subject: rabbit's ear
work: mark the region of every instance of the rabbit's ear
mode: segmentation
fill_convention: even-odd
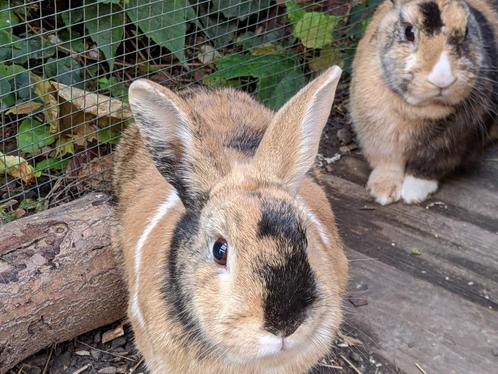
[[[318,149],[322,131],[328,119],[334,99],[337,86],[342,72],[339,67],[332,67],[302,89],[277,112],[266,131],[254,157],[254,164],[262,177],[267,176],[275,178],[286,186],[290,193],[296,194],[299,189],[305,175],[313,165]]]
[[[145,79],[133,81],[129,89],[129,101],[135,120],[151,158],[160,173],[177,191],[179,196],[186,207],[193,205],[195,200],[195,193],[191,189],[191,175],[193,136],[192,122],[189,117],[187,106],[183,99],[168,89]]]

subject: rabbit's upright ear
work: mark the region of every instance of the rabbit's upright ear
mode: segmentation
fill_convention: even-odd
[[[188,107],[183,99],[165,87],[144,79],[133,81],[129,89],[129,101],[135,120],[151,158],[160,173],[177,191],[186,208],[195,203],[195,191],[191,191],[191,175],[193,136],[192,122],[188,114]]]
[[[317,154],[322,131],[328,119],[334,99],[337,86],[342,72],[339,67],[332,67],[302,89],[277,112],[265,133],[254,157],[254,162],[259,174],[264,177],[265,175],[275,178],[285,185],[291,194],[297,193],[305,175],[312,166]]]

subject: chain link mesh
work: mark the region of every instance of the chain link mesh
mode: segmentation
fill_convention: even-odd
[[[247,91],[275,110],[311,78],[330,65],[341,64],[348,75],[356,44],[373,10],[380,1],[357,0],[343,1],[225,0],[197,1],[177,0],[110,0],[28,1],[0,0],[0,215],[0,220],[6,220],[73,199],[88,191],[109,189],[113,150],[123,129],[131,120],[127,102],[127,87],[135,78],[146,77],[177,91],[192,85],[233,86]],[[338,96],[346,95],[345,84]]]

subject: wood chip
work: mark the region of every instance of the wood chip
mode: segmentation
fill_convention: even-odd
[[[345,356],[341,354],[340,356],[354,371],[358,374],[362,374],[356,366],[348,360]]]
[[[90,356],[90,352],[86,350],[78,350],[80,351],[76,351],[75,354],[79,356]]]
[[[417,363],[415,363],[415,365],[419,371],[423,374],[427,374],[427,372]]]
[[[79,374],[87,370],[90,366],[90,364],[86,364],[86,365],[77,370],[72,373],[73,374]]]
[[[115,339],[124,335],[124,331],[122,323],[115,328],[115,329],[107,331],[102,335],[102,344],[105,344]]]
[[[348,299],[354,307],[359,307],[363,306],[368,305],[368,300],[366,297],[350,296]]]

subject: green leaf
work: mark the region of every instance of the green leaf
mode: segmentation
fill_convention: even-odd
[[[107,128],[103,129],[99,129],[97,132],[97,138],[99,142],[99,143],[104,144],[108,143],[113,145],[118,144],[119,140],[119,134],[112,132],[110,128]]]
[[[118,7],[111,4],[99,3],[94,0],[86,0],[85,3],[85,26],[89,34],[88,35],[97,45],[104,55],[112,72],[113,69],[115,55],[119,46],[123,40],[124,28],[126,21],[125,13]]]
[[[21,39],[16,42],[18,44],[19,48],[12,49],[12,58],[13,62],[22,64],[26,63],[29,59],[44,59],[53,56],[55,53],[55,49],[53,45],[47,42],[43,42],[40,38],[36,37],[31,37],[28,39]]]
[[[214,17],[206,15],[199,17],[200,23],[204,32],[208,37],[215,47],[219,49],[226,47],[232,40],[237,30],[237,21],[229,22],[220,22],[218,17]]]
[[[35,210],[38,212],[47,209],[48,205],[48,201],[47,200],[43,198],[39,200],[25,199],[20,202],[18,209]]]
[[[214,8],[217,11],[221,11],[225,17],[230,18],[238,18],[241,20],[245,20],[252,14],[256,13],[263,10],[267,10],[271,3],[271,0],[243,0],[245,1],[237,0],[213,0]]]
[[[31,118],[27,118],[21,123],[17,137],[17,145],[19,150],[25,153],[34,153],[38,151],[43,147],[51,144],[55,142],[55,138],[50,132],[50,127],[35,120]]]
[[[305,10],[300,7],[294,0],[287,0],[286,3],[287,16],[290,22],[291,23],[295,26],[304,16],[306,14]]]
[[[274,88],[272,96],[265,103],[273,109],[277,109],[284,105],[287,101],[295,95],[305,84],[305,77],[302,71],[294,70],[296,71],[290,71]]]
[[[66,11],[61,12],[60,15],[64,23],[67,27],[73,26],[83,20],[83,8],[81,7],[77,7],[79,8],[70,9]]]
[[[53,79],[57,81],[66,85],[70,85],[78,87],[81,87],[80,65],[77,61],[69,57],[59,58],[58,59],[52,58],[48,59],[48,60],[44,66],[44,76],[49,79]]]
[[[100,89],[107,90],[111,93],[111,96],[118,98],[125,102],[129,101],[128,100],[128,87],[123,83],[119,81],[116,77],[113,76],[109,78],[104,77],[97,80]]]
[[[0,1],[0,30],[10,30],[12,26],[18,25],[19,21],[19,20],[12,9],[9,9],[9,1]]]
[[[80,53],[84,52],[86,49],[84,37],[82,37],[79,33],[75,31],[70,28],[66,28],[58,33],[57,37],[53,38],[55,46],[58,46]]]
[[[69,162],[69,159],[64,159],[48,158],[39,162],[35,165],[35,171],[41,173],[51,169],[54,170],[64,170]]]
[[[174,54],[180,62],[185,63],[186,60],[184,52],[185,44],[185,37],[187,26],[187,21],[191,18],[193,10],[187,0],[161,0],[163,1],[153,0],[144,1],[136,0],[130,0],[126,10],[129,17],[134,23],[138,25],[145,35],[161,46],[166,48]]]
[[[244,50],[251,50],[256,49],[263,46],[267,46],[269,44],[273,44],[276,49],[278,47],[277,43],[281,41],[283,36],[281,31],[271,31],[267,33],[263,33],[262,35],[257,35],[253,32],[248,31],[237,38],[236,43],[239,46]]]
[[[411,256],[417,257],[422,255],[422,252],[417,248],[413,248],[410,253]]]
[[[15,91],[13,85],[14,80],[22,73],[27,71],[21,66],[13,64],[13,65],[0,64],[0,110],[4,110],[12,106],[16,103],[16,96]]]
[[[297,38],[300,39],[303,45],[308,48],[322,48],[331,44],[333,40],[332,33],[342,17],[332,16],[317,12],[311,12],[305,14],[297,23],[293,31],[293,35]]]
[[[297,71],[301,74],[303,73],[296,68],[296,57],[290,54],[282,54],[278,55],[265,55],[261,56],[243,55],[231,55],[223,58],[216,63],[218,70],[205,78],[204,83],[211,85],[226,85],[227,81],[237,78],[246,77],[252,77],[258,79],[257,88],[257,95],[260,100],[275,108],[279,104],[282,99],[272,102],[275,91],[283,79],[292,72]],[[285,84],[290,85],[287,81]]]

